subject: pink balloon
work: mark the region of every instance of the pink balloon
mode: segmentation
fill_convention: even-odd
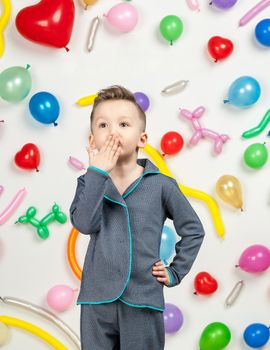
[[[197,11],[201,10],[199,9],[199,5],[198,0],[187,0],[187,3],[190,9]]]
[[[241,18],[239,22],[239,26],[243,26],[247,23],[260,12],[266,8],[266,7],[270,5],[270,0],[261,0],[260,2],[253,7]]]
[[[108,13],[104,15],[112,26],[113,26],[121,32],[128,32],[132,30],[135,26],[137,24],[138,18],[138,13],[135,7],[128,3],[119,3],[111,8]]]
[[[18,207],[22,201],[24,197],[27,192],[25,188],[19,190],[12,200],[10,202],[6,207],[0,214],[0,225],[4,223],[14,212]]]
[[[241,255],[239,261],[239,267],[244,271],[253,273],[262,272],[268,269],[270,265],[270,250],[266,247],[264,245],[256,244],[245,249]]]
[[[74,294],[77,290],[78,289],[73,289],[68,286],[64,285],[56,285],[49,290],[47,294],[47,302],[49,306],[55,310],[60,312],[64,311],[73,303],[74,299]]]
[[[69,163],[75,168],[79,170],[81,170],[85,169],[85,167],[83,163],[79,160],[71,156],[69,158]]]
[[[207,138],[212,140],[214,144],[214,153],[218,155],[219,154],[221,153],[223,145],[228,139],[229,141],[229,136],[225,134],[220,134],[216,132],[206,128],[203,128],[200,123],[199,120],[202,116],[206,109],[202,106],[198,106],[192,113],[188,110],[184,109],[180,109],[180,115],[184,117],[190,121],[194,130],[194,133],[189,141],[190,146],[191,145],[195,145],[202,139],[203,139]]]

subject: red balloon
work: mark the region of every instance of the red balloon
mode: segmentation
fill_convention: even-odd
[[[218,287],[218,283],[214,277],[212,277],[209,273],[205,272],[199,272],[195,277],[194,282],[194,286],[195,290],[194,294],[203,294],[205,295],[214,293],[217,289]]]
[[[225,38],[218,36],[214,36],[209,39],[208,44],[208,50],[210,54],[215,60],[216,62],[219,60],[224,59],[229,56],[232,52],[234,47],[232,41],[226,38]]]
[[[40,163],[40,153],[38,148],[35,144],[31,143],[28,143],[24,145],[20,151],[16,153],[15,157],[15,161],[16,165],[24,169],[36,169],[37,172],[38,170],[39,172],[38,167]]]
[[[160,145],[163,152],[163,155],[168,154],[170,155],[178,153],[182,148],[184,144],[184,141],[181,135],[178,133],[174,131],[170,131],[163,135],[162,140],[161,138],[161,143]]]
[[[39,3],[22,9],[16,16],[16,26],[21,35],[34,42],[59,48],[66,47],[70,39],[73,27],[75,10],[73,0],[41,0]]]

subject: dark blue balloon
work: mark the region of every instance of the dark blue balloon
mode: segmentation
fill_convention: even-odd
[[[257,24],[255,30],[255,35],[258,42],[265,46],[269,47],[270,45],[270,19],[264,19]]]
[[[253,348],[259,348],[263,346],[267,343],[269,339],[270,333],[269,327],[263,324],[259,323],[253,323],[248,326],[245,330],[243,336],[245,341],[247,345]]]
[[[56,127],[57,123],[54,121],[56,121],[59,115],[60,109],[59,103],[58,102],[54,95],[48,92],[39,92],[32,96],[29,103],[29,108],[32,115],[36,120],[44,124],[49,124],[53,123]]]

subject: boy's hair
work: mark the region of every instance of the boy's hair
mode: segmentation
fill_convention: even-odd
[[[139,117],[141,121],[142,126],[140,131],[144,132],[146,127],[146,117],[145,113],[137,102],[132,92],[125,88],[119,85],[114,85],[107,88],[103,89],[99,91],[96,98],[95,98],[92,110],[90,117],[90,121],[91,133],[92,131],[92,123],[95,111],[98,105],[103,102],[111,100],[126,100],[132,102],[137,108],[139,113]]]

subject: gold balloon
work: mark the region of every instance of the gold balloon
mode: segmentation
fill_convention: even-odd
[[[235,177],[231,175],[224,175],[219,178],[216,184],[216,191],[218,195],[223,201],[237,209],[241,209],[241,211],[243,211],[242,206],[243,206],[241,185],[238,179]]]
[[[85,8],[86,10],[88,6],[91,5],[95,4],[97,1],[98,0],[80,0],[80,1]]]

